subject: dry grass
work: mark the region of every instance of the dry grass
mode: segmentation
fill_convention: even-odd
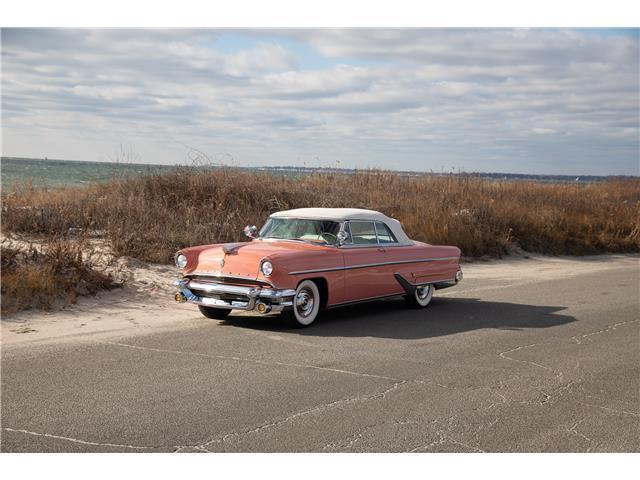
[[[610,252],[640,252],[640,180],[622,180],[591,184],[545,184],[533,182],[491,181],[466,176],[424,177],[404,177],[384,172],[362,172],[355,175],[317,174],[294,179],[267,174],[227,170],[202,172],[190,169],[181,169],[174,172],[117,180],[87,187],[51,191],[29,188],[3,196],[2,231],[66,236],[71,228],[87,232],[104,232],[116,255],[125,255],[152,262],[170,262],[175,251],[183,246],[242,240],[242,226],[249,224],[260,225],[269,214],[278,210],[302,207],[358,207],[379,210],[400,220],[410,237],[431,243],[458,245],[466,256],[502,256],[515,244],[529,252],[580,255]]]
[[[83,242],[58,239],[51,239],[41,250],[32,246],[25,248],[1,245],[1,307],[2,315],[31,308],[50,308],[55,305],[66,305],[75,302],[78,296],[94,294],[101,290],[113,288],[117,286],[110,277],[93,269],[91,265],[83,258]]]

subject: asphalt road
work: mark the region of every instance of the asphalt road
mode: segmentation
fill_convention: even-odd
[[[640,451],[640,351],[639,262],[596,272],[555,279],[475,279],[468,275],[462,285],[438,293],[427,310],[410,310],[400,301],[386,301],[326,312],[316,325],[304,330],[288,330],[274,318],[236,317],[226,321],[198,320],[173,331],[105,340],[20,346],[2,349],[2,451],[56,452],[213,451],[413,452],[542,451]]]

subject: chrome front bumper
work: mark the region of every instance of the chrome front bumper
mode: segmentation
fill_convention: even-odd
[[[174,281],[174,285],[178,287],[179,291],[176,295],[176,301],[187,301],[199,305],[230,309],[250,310],[257,310],[261,313],[276,312],[282,311],[293,306],[293,298],[296,292],[292,289],[278,289],[247,286],[230,285],[212,282],[204,282],[196,280],[183,279]]]

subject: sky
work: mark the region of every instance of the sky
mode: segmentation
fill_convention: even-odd
[[[2,155],[7,156],[101,161],[118,160],[165,164],[188,163],[204,154],[211,162],[242,166],[294,165],[312,167],[369,168],[445,172],[451,171],[586,175],[638,175],[640,150],[639,85],[640,29],[431,29],[238,29],[234,30],[134,29],[3,29],[1,33],[2,67]]]

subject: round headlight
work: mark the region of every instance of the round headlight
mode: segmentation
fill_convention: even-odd
[[[263,261],[261,265],[261,270],[264,275],[267,276],[271,275],[273,271],[273,266],[271,262],[269,261]]]
[[[184,254],[180,254],[176,256],[175,262],[177,267],[181,268],[181,269],[186,267],[187,263],[187,258]]]

